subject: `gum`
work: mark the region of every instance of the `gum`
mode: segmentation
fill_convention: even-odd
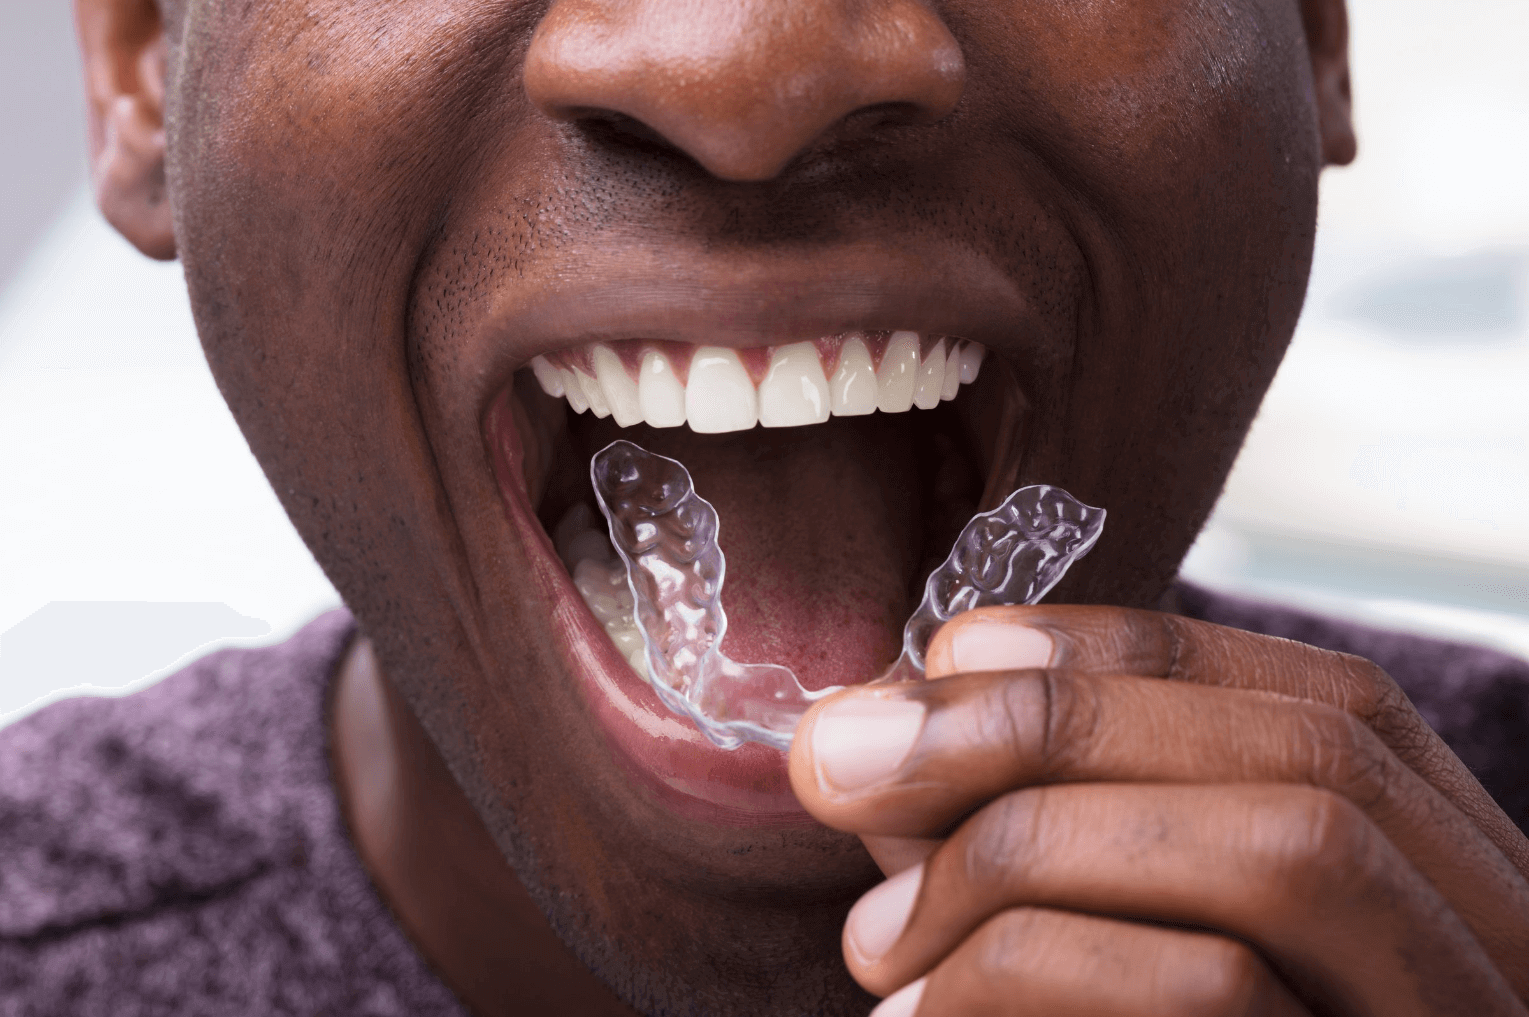
[[[786,666],[734,662],[721,650],[728,622],[721,601],[727,563],[718,543],[720,522],[715,508],[695,491],[689,471],[680,463],[620,439],[598,452],[591,461],[591,477],[598,504],[609,525],[611,541],[625,566],[647,663],[647,680],[670,710],[688,718],[717,745],[732,750],[748,740],[788,750],[798,721],[813,702],[842,689],[841,685],[808,692]],[[962,531],[946,561],[928,577],[922,602],[904,628],[902,655],[874,683],[923,679],[924,652],[937,629],[955,615],[977,607],[1036,603],[1059,582],[1071,564],[1088,553],[1101,535],[1106,513],[1050,485],[1034,485],[1016,490],[997,509],[974,516]]]

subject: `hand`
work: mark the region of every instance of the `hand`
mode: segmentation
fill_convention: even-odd
[[[974,610],[945,625],[929,648],[927,682],[846,691],[814,706],[800,725],[790,760],[792,786],[807,809],[829,826],[860,834],[890,878],[860,898],[846,923],[843,954],[854,978],[885,1000],[875,1017],[987,1014],[1241,1015],[1529,1014],[1529,843],[1378,667],[1357,658],[1165,614],[1096,607],[1033,607]]]

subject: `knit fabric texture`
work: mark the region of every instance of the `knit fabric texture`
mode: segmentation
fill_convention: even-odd
[[[467,1012],[412,946],[371,884],[348,837],[329,769],[326,709],[329,684],[355,629],[348,613],[325,614],[279,647],[217,652],[150,688],[125,698],[80,698],[55,704],[0,732],[0,1016],[321,1015],[456,1017]],[[1385,667],[1519,825],[1529,829],[1529,664],[1492,651],[1369,629],[1184,587],[1180,595],[1187,615],[1368,657]]]
[[[1182,583],[1179,588],[1181,610],[1186,614],[1210,622],[1284,638],[1362,657],[1377,663],[1399,684],[1423,717],[1463,761],[1519,828],[1529,833],[1529,662],[1484,648],[1370,628],[1296,610],[1214,594]]]
[[[323,615],[286,643],[266,649],[220,651],[132,697],[66,699],[0,732],[0,1015],[12,1016],[128,1017],[269,1014],[459,1017],[467,1013],[412,946],[374,890],[350,843],[327,765],[326,687],[355,628],[348,613]]]

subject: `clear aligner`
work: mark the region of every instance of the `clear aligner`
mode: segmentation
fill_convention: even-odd
[[[721,600],[726,561],[718,543],[719,521],[715,508],[697,493],[683,464],[620,439],[593,456],[591,476],[598,503],[609,524],[612,545],[624,564],[649,683],[669,708],[691,719],[713,742],[729,750],[751,740],[787,750],[800,717],[813,702],[841,689],[805,690],[791,670],[781,665],[735,663],[721,651],[727,623]],[[902,655],[877,682],[922,679],[925,651],[935,631],[954,615],[976,607],[1036,603],[1060,580],[1070,565],[1091,550],[1102,530],[1106,511],[1082,504],[1060,488],[1038,485],[1018,489],[994,510],[976,515],[963,529],[946,561],[928,577],[922,602],[905,626]]]

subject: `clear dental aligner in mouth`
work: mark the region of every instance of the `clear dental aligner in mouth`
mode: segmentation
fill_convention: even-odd
[[[825,422],[828,418],[932,408],[957,396],[961,385],[975,382],[985,353],[982,345],[950,337],[894,331],[848,333],[822,339],[748,350],[632,340],[599,343],[532,358],[531,367],[542,389],[553,398],[565,398],[575,412],[613,418],[620,427],[643,423],[659,428],[686,425],[697,433],[720,433],[754,428],[799,426]]]
[[[575,582],[613,639],[672,711],[689,718],[716,744],[730,750],[749,740],[787,750],[800,717],[813,702],[842,688],[807,691],[786,666],[732,662],[721,650],[728,623],[721,602],[726,560],[718,544],[719,518],[713,506],[697,494],[685,466],[627,441],[615,441],[594,456],[590,465],[594,490],[620,561],[599,561],[598,534],[575,521],[556,534],[564,560],[576,557]],[[902,655],[876,682],[915,680],[924,676],[924,651],[937,628],[955,615],[975,607],[1035,603],[1060,580],[1070,565],[1091,550],[1102,530],[1106,511],[1081,503],[1059,488],[1039,484],[1015,491],[997,509],[976,515],[963,529],[949,557],[926,581],[923,601],[905,626]]]

